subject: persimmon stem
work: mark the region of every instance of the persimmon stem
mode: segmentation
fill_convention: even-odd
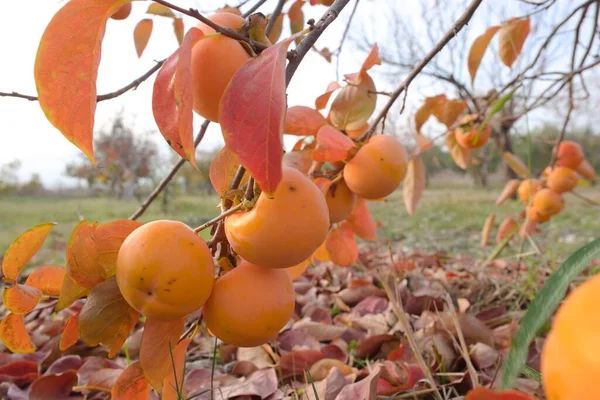
[[[250,177],[248,183],[245,194],[245,199],[249,201],[251,201],[254,197],[254,191],[255,181],[253,177]]]
[[[242,209],[243,205],[243,203],[241,203],[225,211],[216,217],[201,225],[194,229],[194,232],[198,233],[199,232],[205,229],[210,226],[211,226],[227,217],[228,216]]]

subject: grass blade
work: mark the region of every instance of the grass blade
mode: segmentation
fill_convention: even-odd
[[[518,330],[513,340],[507,360],[504,366],[501,386],[504,390],[511,388],[526,362],[529,345],[539,330],[557,309],[563,298],[572,280],[588,266],[594,258],[600,256],[600,238],[597,238],[573,253],[550,277],[531,303],[521,322]]]

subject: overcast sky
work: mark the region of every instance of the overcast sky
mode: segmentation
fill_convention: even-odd
[[[28,179],[32,173],[39,173],[48,187],[73,184],[72,180],[64,176],[65,163],[75,158],[80,151],[48,122],[38,103],[19,99],[0,97],[0,165],[17,158],[22,161],[21,180]],[[43,31],[52,17],[63,4],[60,0],[21,0],[4,2],[0,16],[0,52],[3,56],[0,78],[0,91],[14,91],[26,94],[36,95],[33,72],[36,51]],[[127,84],[148,70],[154,62],[170,55],[177,47],[170,18],[154,17],[154,30],[143,56],[138,60],[133,43],[133,30],[137,22],[142,19],[148,6],[149,1],[135,1],[131,17],[121,21],[109,20],[104,40],[97,87],[99,94],[113,91]],[[124,110],[127,117],[140,131],[157,129],[151,111],[152,77],[137,88],[115,99],[99,103],[96,112],[96,129],[103,128],[119,110]],[[335,77],[335,63],[330,64],[314,52],[310,52],[301,65],[288,90],[288,105],[313,105],[315,99]],[[317,47],[336,48],[354,2],[352,2],[317,43]],[[342,73],[356,72],[365,56],[348,46],[342,58]],[[212,124],[200,148],[210,150],[223,145],[218,125]],[[175,0],[179,6],[198,6],[205,10],[217,9],[223,3],[219,0]],[[417,83],[412,86],[408,101],[409,107],[414,109],[428,91]],[[420,12],[418,0],[404,1],[401,13],[418,18]],[[327,7],[306,4],[303,8],[307,18],[319,18]],[[481,33],[487,22],[476,16],[470,25],[472,32]],[[359,13],[373,12],[379,1],[361,1]],[[165,156],[171,151],[158,132],[153,136]],[[267,14],[273,9],[276,0],[268,0],[260,10]],[[185,17],[186,29],[194,25],[196,21]],[[365,18],[357,20],[353,29],[361,29]],[[195,121],[196,132],[202,120],[198,116]]]

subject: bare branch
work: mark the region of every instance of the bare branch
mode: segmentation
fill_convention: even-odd
[[[339,67],[340,57],[343,46],[351,25],[358,6],[360,0],[356,0],[355,4],[353,8],[341,38],[340,43],[337,49],[332,53],[336,55],[336,80],[339,80]]]
[[[266,1],[267,0],[260,0],[252,6],[249,10],[247,10],[245,14],[249,15],[253,13],[261,7]]]
[[[243,203],[241,203],[236,206],[229,209],[223,212],[219,215],[210,220],[194,229],[194,232],[198,233],[199,232],[221,221],[227,217],[228,216],[242,209],[243,205]]]
[[[274,10],[269,19],[268,24],[266,30],[266,34],[268,37],[272,31],[274,27],[277,17],[281,14],[284,4],[286,0],[278,0],[278,2]]]

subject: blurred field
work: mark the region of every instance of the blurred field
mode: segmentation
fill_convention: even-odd
[[[384,202],[371,203],[374,217],[381,222],[381,238],[397,240],[406,251],[419,250],[431,251],[444,250],[451,254],[465,253],[478,257],[487,257],[493,247],[479,248],[480,231],[486,217],[491,213],[496,213],[496,227],[504,216],[518,213],[521,209],[520,204],[512,200],[500,207],[493,205],[499,189],[486,191],[466,188],[454,189],[427,189],[414,217],[408,215],[405,210],[401,192],[397,193]],[[64,263],[64,246],[71,231],[80,218],[102,222],[127,217],[138,207],[137,201],[128,202],[103,198],[3,197],[0,201],[0,250],[3,254],[9,244],[23,231],[41,222],[53,221],[58,222],[37,261]],[[600,220],[597,208],[569,194],[566,198],[567,206],[563,213],[542,226],[543,232],[534,237],[545,259],[560,262],[580,246],[600,235]],[[159,199],[149,209],[140,220],[144,222],[164,218],[180,220],[194,227],[215,216],[217,212],[218,197],[198,195],[173,197],[165,214]],[[600,200],[600,189],[585,189],[580,192],[591,199]],[[514,247],[504,250],[503,257],[515,256],[518,250]]]

